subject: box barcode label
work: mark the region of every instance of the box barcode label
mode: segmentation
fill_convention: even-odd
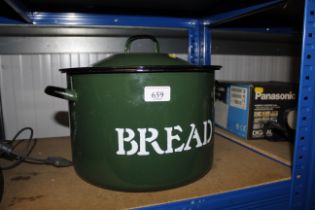
[[[230,89],[230,104],[231,106],[246,110],[247,96],[247,89],[245,88],[235,86],[231,86]]]

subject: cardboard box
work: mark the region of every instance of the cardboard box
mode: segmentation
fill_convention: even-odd
[[[296,113],[298,88],[297,84],[278,82],[234,82],[222,81],[216,83],[215,116],[215,121],[217,125],[245,139],[260,139],[264,138],[273,139],[278,139],[289,138],[289,134],[294,136]]]

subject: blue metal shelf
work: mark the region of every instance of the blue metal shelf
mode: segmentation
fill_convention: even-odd
[[[314,70],[315,64],[315,58],[314,60],[315,53],[314,49],[315,45],[315,0],[306,0],[305,6],[304,17],[303,43],[301,59],[300,85],[299,90],[298,113],[296,139],[295,143],[293,177],[292,181],[290,205],[292,209],[315,209],[315,137],[314,132],[315,125],[314,120],[315,115],[314,108],[315,100],[314,96],[315,84],[314,80],[315,76]]]
[[[305,4],[303,34],[303,44],[301,60],[298,116],[292,180],[285,181],[214,195],[155,206],[149,207],[152,209],[164,209],[168,208],[175,209],[217,209],[294,209],[300,210],[305,209],[315,209],[315,135],[313,132],[315,129],[315,113],[313,110],[315,103],[315,58],[315,0],[305,0]],[[261,2],[258,4],[201,18],[150,16],[122,15],[108,15],[87,13],[47,12],[30,12],[21,5],[12,0],[6,0],[23,19],[19,20],[2,17],[0,19],[0,24],[23,24],[23,20],[27,23],[42,25],[94,26],[141,27],[176,28],[184,28],[188,30],[189,48],[189,61],[194,64],[210,64],[211,46],[211,27],[218,24],[274,6],[284,2],[281,0],[272,0]]]
[[[207,209],[216,210],[220,209],[225,210],[238,209],[243,210],[248,209],[271,210],[282,210],[289,209],[290,191],[290,181],[282,181],[267,185],[234,191],[229,192],[220,194],[201,197],[170,203],[147,207],[142,208],[138,208],[139,210],[146,209],[159,210],[170,209],[174,210],[193,209]]]

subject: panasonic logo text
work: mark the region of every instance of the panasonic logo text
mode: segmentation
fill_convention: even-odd
[[[296,94],[291,92],[291,91],[288,93],[255,93],[255,100],[295,100],[296,98]]]

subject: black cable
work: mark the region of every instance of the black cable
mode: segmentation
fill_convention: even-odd
[[[8,155],[16,155],[17,157],[17,161],[12,164],[8,166],[2,167],[1,165],[1,169],[4,170],[6,170],[11,169],[17,166],[22,163],[25,159],[32,151],[36,144],[36,141],[34,141],[33,145],[31,145],[33,137],[33,129],[29,127],[24,127],[26,128],[23,128],[16,133],[12,140],[12,146],[16,140],[19,136],[20,134],[27,130],[31,131],[28,139],[27,144],[22,155],[17,155],[13,153],[13,151],[16,147],[18,145],[16,145],[11,148],[11,152],[7,151],[8,153]],[[3,146],[5,145],[1,145]],[[2,148],[4,147],[0,147]]]
[[[12,164],[8,166],[2,167],[0,167],[0,169],[5,170],[11,169],[17,166],[23,162],[33,164],[47,164],[52,165],[56,167],[65,167],[70,166],[72,165],[72,161],[70,161],[64,158],[60,157],[48,157],[45,159],[30,157],[30,155],[36,145],[37,141],[37,139],[33,139],[33,129],[29,127],[24,127],[26,128],[23,128],[19,131],[17,133],[13,138],[11,142],[9,143],[0,142],[0,154],[3,154],[3,156],[7,156],[7,159],[14,159],[17,161]],[[22,133],[27,130],[31,131],[28,139],[26,139],[27,143],[22,153],[23,154],[16,153],[15,150],[16,148],[22,141],[17,142],[19,143],[14,144],[16,140],[19,136]]]

